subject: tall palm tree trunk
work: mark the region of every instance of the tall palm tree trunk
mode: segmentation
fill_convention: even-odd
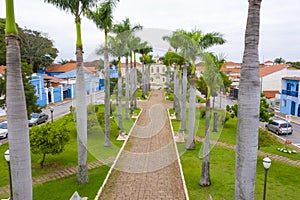
[[[175,68],[174,75],[174,99],[173,106],[176,114],[178,114],[178,109],[179,111],[178,106],[178,76],[177,71]]]
[[[87,183],[89,180],[88,176],[87,159],[87,121],[86,98],[86,86],[84,78],[82,47],[77,47],[76,50],[76,61],[77,59],[76,66],[77,71],[76,78],[76,120],[77,132],[78,154],[78,167],[77,182],[82,183]]]
[[[261,0],[249,0],[248,16],[245,37],[245,45],[239,90],[238,107],[237,143],[236,152],[236,168],[235,191],[235,199],[254,199],[254,192],[258,149],[258,136],[259,118],[260,96],[259,68],[258,70],[259,62],[258,49],[259,37],[260,15]]]
[[[189,119],[188,138],[186,144],[186,149],[190,150],[194,150],[195,148],[194,136],[195,122],[196,104],[196,94],[195,81],[194,77],[192,77],[191,82],[190,89],[189,106]]]
[[[8,126],[9,132],[8,137],[9,147],[12,184],[13,198],[16,199],[25,199],[32,200],[32,188],[31,165],[30,148],[28,124],[26,105],[25,97],[22,79],[20,52],[20,41],[17,35],[16,28],[14,33],[6,31],[6,57],[7,73],[6,94],[7,116]],[[7,22],[5,23],[11,23],[11,17],[13,17],[13,25],[15,26],[13,9],[14,9],[12,0],[6,0]],[[10,13],[12,16],[8,16]]]
[[[202,168],[202,172],[199,184],[202,186],[207,186],[211,185],[210,174],[210,140],[209,136],[210,130],[210,95],[209,88],[206,89],[208,89],[206,101],[206,112],[205,131],[205,136],[203,146],[203,151]]]
[[[145,78],[146,80],[145,73],[145,68],[144,59],[144,55],[142,55],[142,95],[144,99],[146,95],[146,81]]]
[[[130,83],[130,113],[133,114],[134,108],[134,97],[133,99],[134,93],[134,72],[132,58],[132,52],[130,52],[130,77],[129,75]]]
[[[120,63],[120,59],[119,57],[118,66],[118,119],[119,129],[119,133],[122,133],[123,131],[123,126],[122,115],[123,117],[122,110],[122,75]]]
[[[133,77],[134,75],[133,82],[133,88],[134,86],[133,93],[133,107],[136,108],[137,106],[137,98],[136,94],[137,90],[137,76],[136,61],[136,54],[134,51],[134,66],[133,71],[134,69]]]
[[[181,99],[182,103],[182,108],[181,125],[181,131],[183,134],[186,130],[186,102],[187,86],[187,69],[185,64],[183,68],[182,86],[182,101]]]
[[[125,111],[126,119],[128,120],[130,119],[129,112],[129,100],[130,84],[130,77],[128,63],[128,56],[126,56],[126,86],[125,97],[126,95]]]
[[[169,86],[170,82],[170,66],[167,66],[167,72],[166,81],[168,85],[167,86],[167,93],[169,96],[170,92],[170,84]]]
[[[78,165],[77,182],[81,183],[85,183],[89,182],[87,163],[87,119],[86,96],[86,86],[84,77],[83,62],[83,54],[81,36],[81,20],[79,16],[75,17],[76,27],[76,32],[77,36],[76,47],[76,72],[77,70],[76,79],[76,120],[77,132],[78,154]]]
[[[110,72],[108,56],[108,50],[107,45],[105,45],[104,52],[104,59],[105,77],[105,139],[104,146],[107,147],[111,146],[110,135]],[[106,33],[106,37],[107,38],[107,35]],[[106,41],[108,40],[106,39]]]
[[[178,120],[182,120],[182,114],[183,116],[182,112],[183,108],[182,110],[182,87],[183,89],[182,84],[183,86],[182,82],[182,78],[180,73],[179,71],[178,78],[178,92],[177,94],[178,98],[177,96],[178,100]]]

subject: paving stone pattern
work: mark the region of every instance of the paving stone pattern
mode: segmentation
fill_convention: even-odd
[[[176,154],[176,148],[174,144],[171,130],[171,126],[168,119],[166,109],[173,105],[163,100],[164,96],[163,91],[156,90],[151,93],[149,101],[143,102],[139,102],[138,106],[142,108],[143,110],[124,149],[117,162],[113,171],[109,178],[107,183],[104,187],[99,199],[104,200],[109,200],[120,199],[124,200],[161,199],[167,199],[171,200],[178,199],[186,199],[181,175]]]

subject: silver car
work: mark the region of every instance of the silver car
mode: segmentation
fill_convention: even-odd
[[[293,128],[291,124],[287,121],[283,120],[272,120],[274,121],[270,121],[267,125],[266,123],[266,128],[270,131],[271,131],[279,135],[280,134],[287,134],[291,135],[293,132]]]
[[[44,113],[32,113],[31,115],[31,119],[28,121],[29,125],[29,126],[38,125],[47,121],[48,119],[48,115]]]
[[[7,138],[8,133],[7,126],[7,121],[3,121],[5,122],[1,122],[0,125],[0,138]]]

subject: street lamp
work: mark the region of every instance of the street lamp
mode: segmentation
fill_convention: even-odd
[[[263,164],[265,171],[265,176],[264,185],[264,189],[263,200],[267,199],[266,198],[266,187],[267,181],[268,169],[270,168],[271,164],[271,160],[268,156],[263,159]]]
[[[50,109],[51,115],[51,121],[53,124],[53,113],[54,109],[51,105]]]
[[[9,175],[10,187],[10,198],[8,199],[13,200],[12,184],[11,175],[10,159],[9,149],[5,151],[4,155],[6,162],[7,160],[8,166]]]

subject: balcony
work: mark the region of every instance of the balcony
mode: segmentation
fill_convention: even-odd
[[[283,90],[282,89],[282,94],[285,94],[291,96],[298,97],[298,92],[297,91]]]

